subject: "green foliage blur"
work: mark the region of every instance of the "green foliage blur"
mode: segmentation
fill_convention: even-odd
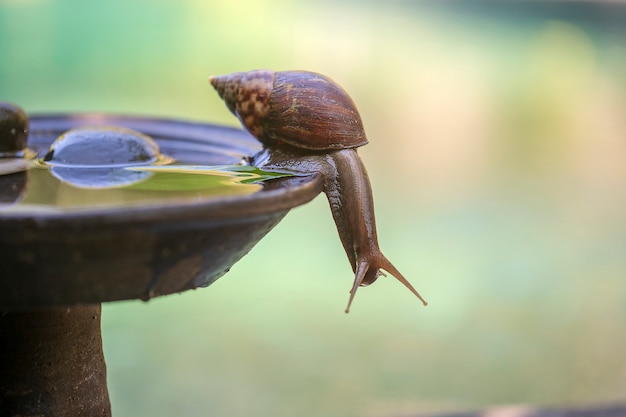
[[[626,33],[623,2],[499,2],[495,1],[387,2],[264,0],[250,1],[152,0],[87,2],[67,0],[0,0],[0,99],[18,103],[29,112],[103,112],[169,117],[238,125],[207,82],[207,76],[257,68],[314,70],[340,81],[358,105],[371,143],[360,151],[373,181],[381,248],[430,303],[426,308],[391,277],[359,290],[349,316],[343,313],[353,277],[323,197],[296,209],[224,277],[209,288],[144,302],[132,301],[104,305],[103,333],[113,414],[117,416],[338,416],[378,417],[473,409],[505,404],[574,405],[626,401],[626,79]]]

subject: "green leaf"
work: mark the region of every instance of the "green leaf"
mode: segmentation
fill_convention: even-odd
[[[162,166],[129,167],[125,169],[136,171],[146,171],[154,174],[142,182],[134,184],[128,187],[136,190],[171,191],[188,191],[215,188],[240,187],[244,185],[257,184],[264,181],[294,175],[289,173],[264,171],[256,167],[235,165],[231,166],[174,165]],[[226,195],[230,193],[225,190]]]

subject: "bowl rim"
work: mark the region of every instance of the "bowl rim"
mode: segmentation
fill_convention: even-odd
[[[0,230],[7,228],[23,227],[25,222],[35,225],[39,228],[50,227],[62,227],[68,224],[76,225],[109,226],[113,224],[166,222],[181,221],[219,221],[243,219],[247,217],[268,216],[307,203],[317,196],[322,190],[322,178],[320,174],[311,174],[275,179],[265,182],[262,190],[249,194],[218,197],[160,205],[152,203],[126,207],[65,208],[55,209],[12,211],[0,211]],[[247,156],[260,149],[260,144],[248,133],[242,129],[218,124],[169,118],[134,116],[100,113],[55,113],[30,115],[29,136],[39,134],[62,133],[70,128],[85,126],[111,125],[133,129],[151,136],[159,143],[163,136],[182,135],[186,140],[212,146],[228,154]],[[222,143],[211,138],[210,133],[218,131],[227,134],[233,141],[229,143]]]

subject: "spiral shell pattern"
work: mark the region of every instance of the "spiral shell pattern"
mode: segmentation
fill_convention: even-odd
[[[231,111],[237,116],[248,131],[267,146],[284,143],[291,146],[312,150],[334,150],[359,147],[367,143],[361,118],[351,98],[339,85],[327,77],[316,73],[301,71],[291,71],[275,72],[264,70],[257,70],[248,72],[211,77],[210,81]]]

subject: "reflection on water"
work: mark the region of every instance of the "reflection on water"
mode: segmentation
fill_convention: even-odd
[[[104,181],[110,181],[111,186],[107,188],[82,187],[78,184],[65,181],[58,174],[54,175],[50,171],[58,167],[47,169],[36,167],[23,174],[28,174],[28,182],[22,182],[24,196],[18,204],[4,206],[0,205],[0,210],[9,211],[21,211],[71,209],[90,209],[157,204],[163,205],[197,202],[212,198],[253,193],[262,189],[261,182],[269,179],[283,177],[290,174],[264,172],[253,167],[239,166],[225,166],[221,167],[203,166],[170,165],[166,167],[150,166],[145,167],[121,168],[110,172],[104,177]],[[115,178],[120,173],[139,174],[140,178],[129,185],[120,185]],[[79,178],[84,169],[74,168],[72,174]],[[0,191],[3,195],[7,192],[15,193],[14,189],[7,186]]]
[[[36,153],[26,150],[22,158],[0,159],[0,196],[5,205],[0,204],[0,210],[19,212],[44,210],[116,208],[143,205],[162,205],[199,202],[206,199],[232,195],[247,194],[260,190],[262,181],[291,175],[286,173],[266,172],[250,166],[217,166],[185,165],[162,153],[157,142],[151,137],[135,130],[113,126],[88,126],[69,130],[56,138],[43,158],[35,159]]]

